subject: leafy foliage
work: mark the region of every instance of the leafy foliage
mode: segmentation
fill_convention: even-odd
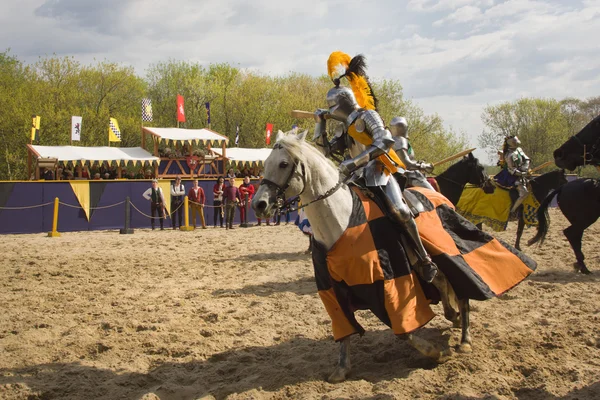
[[[141,99],[148,96],[152,101],[154,120],[146,126],[176,127],[176,98],[178,93],[185,97],[186,122],[179,124],[183,128],[208,128],[205,103],[209,102],[211,110],[211,129],[230,138],[233,146],[237,125],[240,129],[240,147],[265,147],[265,124],[272,123],[276,129],[289,130],[295,123],[301,129],[313,130],[315,122],[311,119],[296,120],[289,114],[292,109],[312,111],[326,106],[325,93],[333,85],[327,76],[315,77],[297,73],[290,73],[284,76],[271,76],[238,68],[228,64],[212,64],[208,66],[181,61],[171,60],[150,65],[144,78],[138,76],[132,68],[103,60],[92,65],[82,65],[73,58],[52,56],[39,59],[36,63],[27,66],[7,51],[0,55],[0,179],[25,179],[27,158],[26,145],[29,141],[31,114],[41,115],[40,145],[67,145],[70,141],[70,120],[73,115],[83,116],[81,141],[76,145],[87,146],[107,146],[107,132],[109,116],[117,119],[122,133],[122,142],[111,146],[141,146]],[[444,128],[442,119],[437,115],[425,115],[422,109],[412,102],[404,99],[400,82],[392,80],[371,82],[379,99],[380,113],[386,122],[396,115],[404,115],[409,122],[411,139],[419,158],[435,161],[464,149],[467,142],[464,136]],[[146,150],[153,150],[149,142]]]
[[[572,98],[567,98],[561,101],[553,99],[531,98],[524,98],[514,101],[486,107],[483,112],[482,119],[487,128],[479,137],[479,144],[488,151],[490,158],[495,158],[497,151],[502,149],[504,138],[511,135],[517,135],[522,143],[523,150],[532,158],[532,167],[553,159],[552,152],[571,136],[577,133],[592,119],[600,113],[600,97],[595,97],[584,101]],[[589,176],[593,176],[597,173],[590,169],[586,169],[585,173]]]

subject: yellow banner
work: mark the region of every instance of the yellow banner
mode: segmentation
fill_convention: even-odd
[[[90,217],[90,194],[89,181],[80,181],[70,180],[69,182],[71,186],[73,191],[85,213],[86,217],[89,223]]]

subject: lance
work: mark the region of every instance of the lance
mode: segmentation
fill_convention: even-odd
[[[293,117],[301,119],[313,119],[317,120],[318,118],[314,112],[310,112],[301,110],[292,110],[290,114]],[[325,119],[329,119],[329,114],[325,114],[324,117]]]
[[[439,161],[432,164],[434,167],[453,160],[468,154],[475,150],[477,148],[472,148],[460,152],[453,155],[444,159]]]
[[[531,173],[533,173],[546,167],[553,164],[553,161],[548,161],[534,168],[529,171]]]

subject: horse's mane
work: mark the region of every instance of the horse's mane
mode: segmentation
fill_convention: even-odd
[[[294,131],[292,131],[278,134],[278,139],[276,143],[282,146],[293,158],[306,165],[317,164],[322,164],[335,169],[337,168],[333,162],[325,157],[322,153],[307,141],[298,138]]]
[[[333,175],[338,176],[337,168],[333,162],[325,157],[320,151],[304,139],[305,132],[298,136],[293,130],[285,133],[281,132],[278,134],[276,144],[280,145],[298,164],[302,164],[306,167],[304,172],[306,180],[312,184],[313,188],[328,189],[328,179]],[[316,173],[318,171],[321,173]]]
[[[600,135],[600,129],[597,128],[600,126],[600,114],[593,119],[583,128],[576,134],[574,135],[583,140],[586,139],[590,140],[596,139],[597,136]],[[591,137],[587,138],[582,137],[587,134],[591,134]]]

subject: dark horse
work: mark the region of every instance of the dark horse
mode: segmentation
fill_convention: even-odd
[[[540,206],[537,215],[539,223],[538,228],[538,232],[535,237],[528,241],[528,246],[541,240],[543,242],[548,230],[547,207],[556,194],[560,209],[571,225],[562,231],[566,236],[575,254],[577,261],[574,265],[575,269],[585,274],[591,273],[584,262],[584,255],[581,250],[583,233],[585,229],[594,223],[600,216],[600,181],[593,179],[578,179],[568,183],[553,191],[546,197]]]
[[[471,153],[463,157],[460,161],[452,165],[445,171],[435,177],[441,193],[453,204],[457,204],[463,191],[464,187],[467,183],[475,185],[481,188],[487,193],[492,193],[495,187],[493,183],[485,172],[485,168],[481,165],[476,157]]]
[[[556,195],[560,209],[571,225],[563,231],[572,247],[576,257],[575,269],[585,274],[591,273],[584,262],[584,256],[581,250],[582,240],[584,230],[598,220],[600,216],[600,181],[593,179],[577,179],[551,192],[543,201],[538,211],[539,226],[537,235],[527,243],[530,245],[544,239],[548,229],[548,225],[546,209],[552,198]],[[569,139],[554,152],[556,166],[573,170],[577,167],[586,164],[598,166],[600,162],[600,115],[589,123],[577,134]]]
[[[600,114],[589,123],[578,133],[570,138],[562,145],[554,151],[555,164],[560,168],[572,170],[579,166],[586,165],[600,165]]]

